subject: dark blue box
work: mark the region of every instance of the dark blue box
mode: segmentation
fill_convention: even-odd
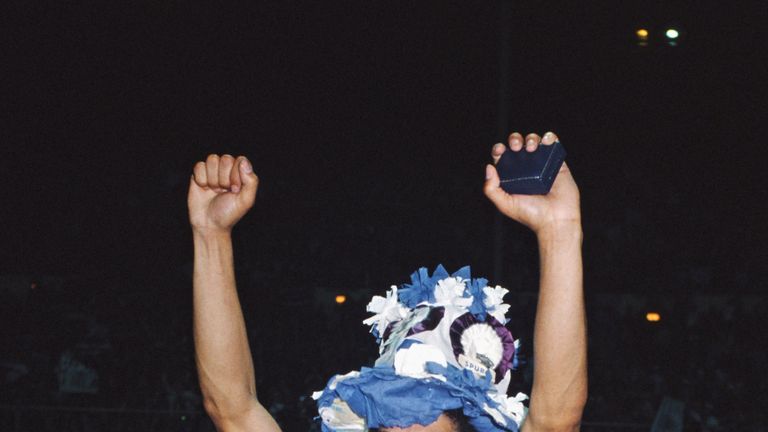
[[[566,156],[565,148],[557,141],[551,145],[539,145],[536,151],[530,152],[523,149],[517,152],[507,149],[502,155],[496,165],[500,180],[501,187],[508,193],[513,194],[540,195],[548,193]]]

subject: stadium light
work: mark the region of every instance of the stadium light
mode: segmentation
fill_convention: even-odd
[[[649,322],[658,322],[662,319],[661,318],[660,314],[656,312],[650,312],[646,313],[646,320]]]
[[[636,42],[638,46],[644,47],[648,45],[649,35],[649,31],[645,28],[638,28],[635,33],[636,38]]]
[[[347,299],[345,295],[337,295],[335,298],[335,302],[338,304],[342,304],[346,302]]]
[[[677,39],[680,36],[679,31],[673,28],[670,28],[666,30],[665,34],[668,39],[673,40]]]
[[[679,42],[682,35],[680,30],[674,27],[668,27],[664,34],[666,38],[666,41],[669,46],[677,46]]]

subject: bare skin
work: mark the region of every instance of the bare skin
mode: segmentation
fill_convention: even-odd
[[[449,417],[442,413],[435,422],[425,426],[416,424],[405,428],[394,427],[390,428],[382,428],[380,432],[453,432],[454,428],[453,422]]]
[[[278,425],[258,400],[253,367],[243,318],[235,283],[231,235],[232,228],[253,206],[259,181],[246,157],[211,155],[195,165],[189,188],[188,203],[195,253],[193,278],[194,328],[197,367],[206,410],[220,431],[279,431]],[[577,430],[586,398],[586,324],[583,299],[581,253],[582,232],[578,189],[568,168],[564,163],[549,194],[542,196],[508,195],[499,186],[499,178],[493,165],[487,165],[484,192],[502,214],[527,226],[535,232],[539,244],[541,268],[540,293],[534,333],[536,365],[529,413],[522,429],[526,432]],[[509,136],[508,145],[498,144],[492,148],[494,164],[505,151],[534,151],[540,145],[550,145],[558,138],[549,132],[542,138],[534,134],[523,136],[515,132]],[[414,425],[407,428],[389,428],[384,431],[448,432],[452,430],[451,419],[443,415],[430,425]]]
[[[503,214],[529,227],[537,235],[540,258],[540,289],[534,331],[534,377],[529,412],[522,428],[524,432],[539,431],[571,431],[578,430],[587,395],[586,319],[584,306],[581,246],[582,238],[579,192],[568,166],[564,163],[549,193],[541,196],[509,195],[500,188],[498,174],[492,165],[486,166],[485,194]],[[505,151],[535,151],[539,144],[550,145],[557,140],[556,134],[549,132],[542,138],[535,134],[529,134],[524,138],[516,132],[509,136],[508,145],[496,144],[491,151],[495,163]]]

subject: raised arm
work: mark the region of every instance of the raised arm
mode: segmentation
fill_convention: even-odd
[[[485,194],[503,214],[531,228],[537,235],[540,257],[540,288],[534,332],[534,376],[529,413],[523,427],[525,432],[578,430],[587,395],[586,321],[584,307],[581,247],[582,239],[579,192],[567,165],[563,164],[550,192],[542,196],[509,195],[499,187],[499,178],[494,166],[490,165],[486,168]],[[543,139],[533,133],[524,138],[516,132],[509,136],[509,147],[497,143],[491,152],[495,163],[504,151],[534,151],[540,144],[550,145],[558,139],[553,133],[546,133]]]
[[[198,162],[195,166],[188,193],[189,216],[193,234],[194,254],[193,289],[194,319],[194,335],[197,367],[205,408],[219,431],[279,431],[277,424],[257,399],[253,366],[243,317],[236,289],[231,236],[232,227],[247,213],[254,203],[258,181],[249,161],[243,157],[209,155],[205,162]]]

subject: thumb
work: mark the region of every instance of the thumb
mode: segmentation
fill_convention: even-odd
[[[485,194],[488,198],[491,201],[499,208],[500,208],[507,195],[500,186],[500,180],[497,172],[494,166],[487,164],[486,167],[486,178],[483,189]]]
[[[247,208],[250,208],[254,203],[259,181],[257,175],[253,172],[253,168],[250,162],[247,158],[243,158],[240,162],[238,168],[240,172],[240,176],[242,183],[242,187],[237,195],[237,199],[241,204]]]

